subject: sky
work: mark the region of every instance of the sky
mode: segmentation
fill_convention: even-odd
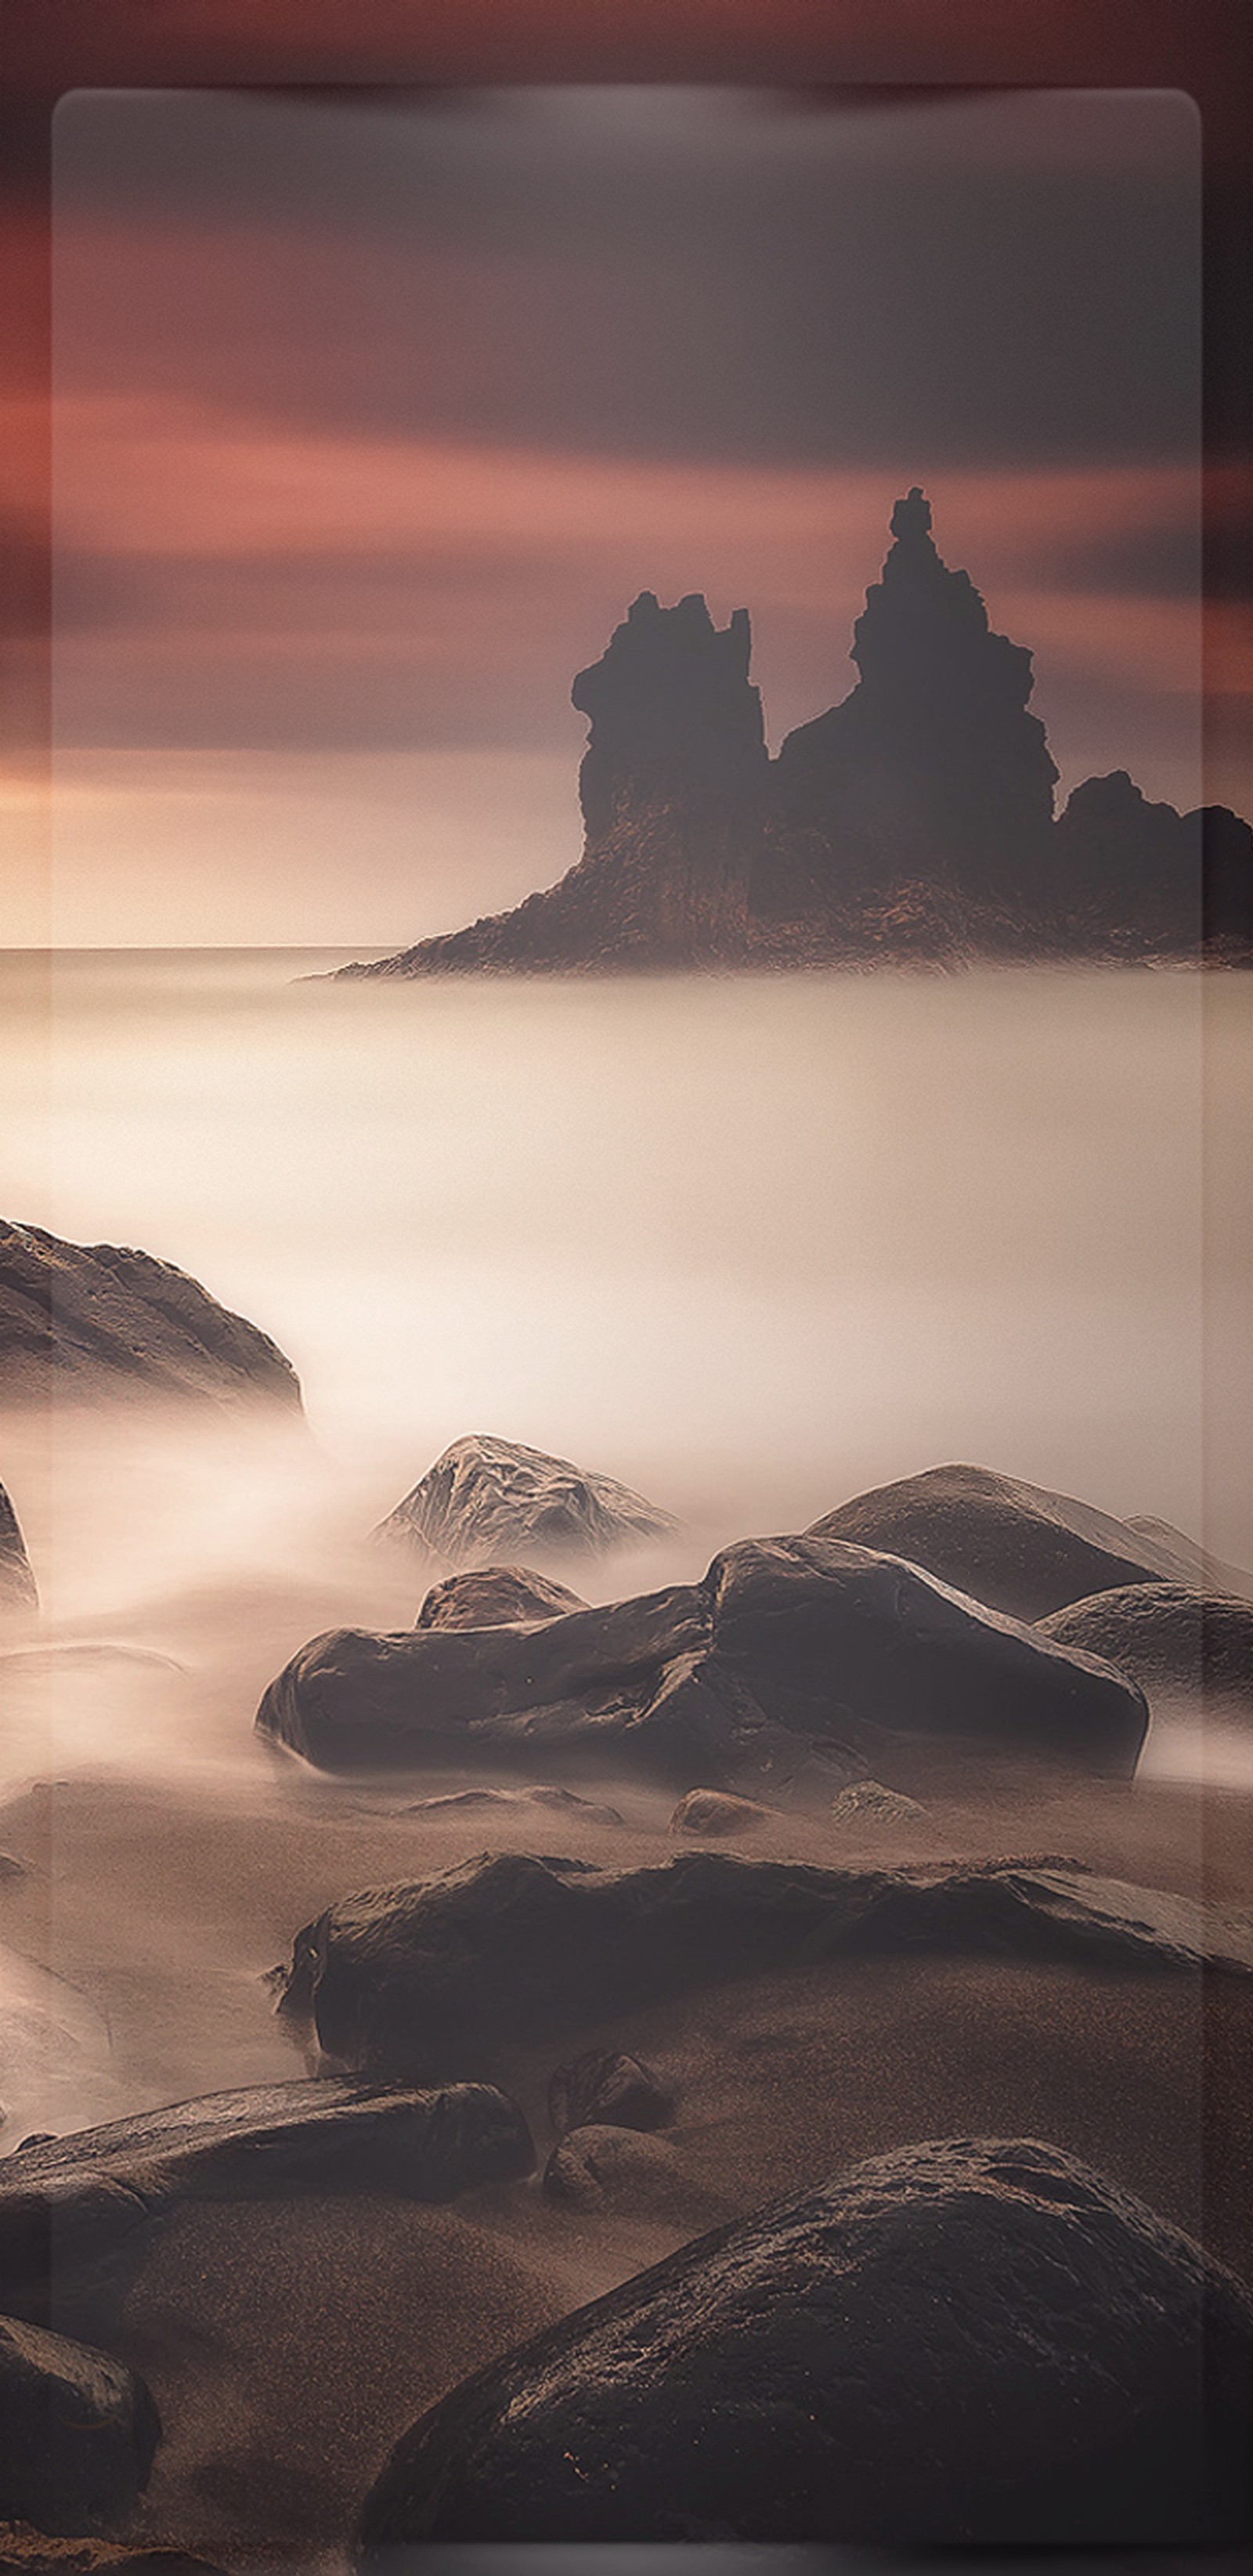
[[[748,606],[771,746],[852,686],[851,627],[884,553],[892,499],[915,481],[930,493],[940,551],[979,582],[995,626],[1035,650],[1036,697],[1066,789],[1087,773],[1128,766],[1152,796],[1199,802],[1199,120],[1180,92],[1037,92],[836,105],[821,92],[573,88],[416,92],[77,91],[60,103],[54,128],[54,863],[16,884],[15,942],[395,946],[515,901],[578,857],[577,767],[586,733],[568,694],[639,590],[704,592],[717,619]],[[1216,601],[1205,632],[1210,687],[1248,687],[1236,609]],[[1250,782],[1235,772],[1204,787],[1250,810]]]

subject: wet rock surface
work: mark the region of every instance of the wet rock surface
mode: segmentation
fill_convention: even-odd
[[[673,2117],[674,2097],[670,2087],[649,2067],[630,2054],[592,2050],[554,2071],[548,2086],[548,2111],[551,2128],[558,2137],[586,2124],[599,2123],[648,2132],[664,2125]]]
[[[1246,1977],[1253,1972],[1253,1924],[1178,1896],[1061,1866],[943,1863],[855,1869],[755,1860],[701,1849],[653,1867],[622,1871],[519,1853],[487,1855],[433,1879],[344,1898],[297,1934],[281,2007],[314,2030],[324,2051],[344,2065],[421,2082],[486,2077],[518,2041],[539,2039],[673,1995],[849,1953],[993,1954],[1174,1972],[1207,1968]]]
[[[1186,1545],[1160,1523],[1155,1530],[1118,1521],[1080,1501],[980,1467],[948,1464],[855,1497],[812,1524],[811,1534],[897,1554],[987,1606],[1024,1621],[1035,1622],[1070,1603],[1097,1592],[1137,1581],[1189,1580]]]
[[[1042,1631],[1059,1642],[1102,1657],[1130,1675],[1148,1694],[1204,1695],[1253,1710],[1253,1603],[1168,1582],[1152,1582],[1112,1590],[1073,1604],[1040,1623]]]
[[[299,1417],[302,1395],[296,1373],[276,1344],[252,1323],[222,1307],[195,1279],[144,1251],[110,1245],[82,1246],[61,1240],[43,1229],[0,1221],[0,1387],[11,1401],[42,1401],[74,1394],[92,1398],[144,1392],[170,1401],[231,1407],[261,1403]]]
[[[380,2576],[400,2545],[528,2540],[538,2543],[825,2542],[879,2545],[1240,2545],[1251,2529],[1247,2428],[1253,2385],[1253,2299],[1174,2228],[1062,2150],[1030,2139],[958,2139],[921,2144],[871,2161],[695,2242],[456,2389],[404,2436],[366,2501],[358,2533],[358,2568]]]
[[[34,2139],[0,2164],[0,2278],[11,2310],[40,2320],[65,2299],[108,2304],[114,2286],[140,2252],[154,2225],[189,2201],[229,2201],[341,2192],[386,2194],[439,2203],[488,2181],[513,2178],[531,2170],[535,2152],[522,2114],[508,2097],[489,2086],[457,2086],[431,2091],[374,2088],[344,2077],[324,2077],[213,2095],[52,2140]]]
[[[258,1729],[322,1768],[347,1770],[453,1760],[615,1764],[685,1790],[696,1784],[828,1800],[837,1788],[923,1748],[940,1755],[972,1747],[1011,1761],[1042,1760],[1098,1776],[1131,1777],[1148,1722],[1142,1693],[1116,1670],[957,1594],[904,1560],[816,1534],[740,1543],[717,1556],[701,1582],[555,1618],[542,1625],[384,1635],[345,1629],[310,1641],[267,1689],[257,1714]]]
[[[517,1443],[474,1434],[453,1443],[378,1528],[377,1538],[409,1544],[450,1566],[514,1571],[533,1586],[528,1570],[515,1564],[521,1556],[596,1556],[625,1544],[638,1544],[675,1530],[673,1517],[616,1480]],[[484,1588],[485,1598],[502,1591],[499,1582]],[[533,1616],[531,1592],[522,1616]],[[565,1594],[564,1607],[578,1596]]]
[[[553,1617],[590,1606],[568,1588],[528,1568],[514,1565],[490,1565],[446,1578],[426,1593],[414,1624],[420,1630],[458,1630],[503,1625],[542,1624]]]
[[[130,2513],[147,2483],[161,2429],[156,2409],[145,2383],[115,2359],[18,2319],[0,2316],[0,2517],[27,2522],[51,2533],[92,2533]]]

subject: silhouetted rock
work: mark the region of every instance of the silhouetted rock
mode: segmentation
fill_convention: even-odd
[[[450,1630],[544,1622],[567,1611],[590,1606],[567,1588],[526,1567],[494,1564],[449,1577],[430,1589],[422,1602],[415,1623],[416,1628]]]
[[[220,1306],[193,1278],[145,1252],[105,1245],[82,1247],[61,1240],[40,1228],[0,1222],[0,1389],[9,1402],[145,1394],[175,1402],[233,1408],[265,1403],[297,1416],[301,1410],[300,1384],[290,1363],[272,1341],[255,1326]]]
[[[615,2210],[625,2214],[658,2216],[677,2211],[691,2198],[692,2187],[677,2153],[666,2141],[624,2126],[585,2124],[575,2129],[554,2148],[545,2168],[542,2187],[546,2198],[585,2211]]]
[[[38,1608],[38,1596],[23,1537],[14,1509],[5,1488],[0,1484],[0,1620],[26,1617]]]
[[[600,661],[575,679],[573,701],[593,722],[579,783],[586,829],[584,858],[561,882],[506,913],[341,974],[365,977],[487,970],[537,972],[836,963],[967,962],[982,957],[1184,957],[1253,964],[1253,831],[1224,807],[1186,813],[1148,804],[1124,771],[1083,782],[1054,820],[1055,765],[1030,702],[1031,651],[992,631],[983,599],[966,572],[945,565],[932,539],[930,503],[917,485],[894,504],[889,553],[853,630],[858,682],[842,702],[787,736],[774,763],[766,760],[759,695],[748,679],[750,631],[743,609],[719,632],[696,594],[665,610],[650,591],[639,595]]]
[[[529,2173],[535,2154],[523,2115],[506,2095],[480,2084],[425,2091],[374,2088],[346,2078],[318,2078],[216,2094],[49,2141],[33,2140],[0,2164],[0,2271],[7,2303],[17,2313],[42,2318],[50,2300],[105,2298],[140,2251],[153,2225],[190,2200],[245,2200],[320,2193],[385,2193],[409,2200],[441,2202],[486,2182]]]
[[[400,1541],[450,1565],[480,1567],[498,1577],[503,1569],[533,1586],[531,1571],[512,1562],[519,1552],[559,1557],[600,1555],[614,1548],[654,1540],[678,1528],[672,1516],[612,1479],[518,1444],[482,1435],[469,1435],[452,1444],[374,1533],[377,1538]],[[420,1625],[464,1625],[462,1619],[425,1619],[419,1614]],[[503,1598],[503,1585],[493,1581],[489,1596]],[[564,1607],[578,1598],[566,1593]],[[535,1615],[529,1604],[522,1616]]]
[[[1253,1710],[1253,1604],[1222,1594],[1203,1593],[1177,1584],[1156,1582],[1115,1589],[1072,1604],[1040,1623],[1042,1632],[1065,1644],[1096,1654],[1130,1674],[1148,1695],[1202,1695]]]
[[[1029,1623],[1096,1591],[1140,1580],[1188,1579],[1188,1558],[1171,1544],[1174,1534],[1153,1535],[1142,1523],[1134,1528],[1079,1501],[979,1467],[948,1464],[858,1495],[812,1524],[811,1535],[893,1552],[992,1608]]]
[[[336,1630],[309,1642],[268,1688],[257,1711],[257,1729],[322,1768],[344,1770],[470,1760],[614,1765],[678,1787],[740,1784],[825,1804],[839,1787],[896,1763],[1047,1760],[1066,1769],[1131,1777],[1148,1721],[1142,1694],[1120,1673],[951,1591],[901,1559],[812,1535],[741,1543],[715,1557],[703,1581],[522,1627],[387,1634]]]
[[[693,1788],[678,1802],[670,1819],[669,1832],[712,1838],[724,1838],[750,1831],[769,1819],[772,1811],[759,1802],[719,1790]]]
[[[148,2481],[161,2427],[146,2384],[117,2360],[34,2325],[0,2316],[0,2517],[27,2522],[51,2533],[91,2533],[131,2512]]]
[[[909,1825],[927,1815],[926,1806],[873,1780],[865,1780],[850,1785],[834,1799],[831,1810],[831,1821],[838,1826],[862,1824],[873,1826]]]
[[[823,2542],[880,2545],[1240,2544],[1249,2534],[1248,2420],[1253,2383],[1253,2298],[1185,2236],[1062,2150],[1030,2140],[953,2140],[922,2143],[876,2159],[695,2242],[457,2388],[403,2436],[361,2514],[358,2567],[381,2576],[401,2545],[507,2541],[523,2531],[531,2543]]]
[[[549,2122],[557,2136],[590,2123],[649,2131],[664,2125],[672,2117],[674,2105],[671,2089],[637,2057],[615,2051],[591,2050],[553,2072],[548,2089]]]
[[[855,1869],[755,1860],[699,1849],[643,1870],[609,1871],[572,1859],[496,1853],[412,1885],[358,1893],[329,1908],[296,1936],[282,2008],[313,2029],[326,2054],[345,2065],[417,2082],[486,2077],[522,2038],[541,2040],[666,1997],[844,1953],[915,1951],[1121,1963],[1169,1971],[1212,1969],[1253,1974],[1253,1927],[1171,1895],[1065,1868],[947,1863]]]

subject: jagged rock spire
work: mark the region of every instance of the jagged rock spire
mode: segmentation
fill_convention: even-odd
[[[716,629],[702,594],[690,594],[666,610],[650,590],[638,595],[599,661],[576,676],[572,702],[593,724],[580,774],[580,796],[590,849],[607,836],[624,804],[735,794],[763,783],[766,761],[760,692],[748,682],[751,636],[748,611],[735,609],[726,630]]]

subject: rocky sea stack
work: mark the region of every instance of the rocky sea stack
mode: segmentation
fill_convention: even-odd
[[[935,546],[929,500],[916,485],[893,506],[889,554],[853,630],[857,684],[843,701],[788,736],[772,761],[766,749],[760,695],[749,679],[750,623],[743,608],[719,631],[699,594],[666,608],[642,591],[599,662],[576,677],[572,701],[592,722],[579,782],[586,837],[581,861],[558,883],[512,910],[342,974],[359,978],[486,970],[536,972],[1048,959],[1253,962],[1253,830],[1229,809],[1150,805],[1124,769],[1084,781],[1055,813],[1056,769],[1041,720],[1030,713],[1032,652],[992,630],[983,598],[966,572],[946,565]]]

